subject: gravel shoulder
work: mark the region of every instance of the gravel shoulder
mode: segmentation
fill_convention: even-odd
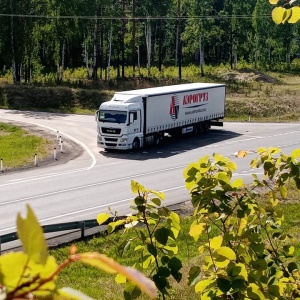
[[[23,129],[30,134],[39,136],[47,140],[48,142],[47,156],[42,158],[37,157],[37,167],[44,167],[56,165],[63,164],[78,157],[82,155],[84,151],[83,148],[72,140],[62,136],[63,145],[62,149],[59,142],[61,140],[57,138],[57,134],[51,130],[31,124],[20,122],[14,121],[10,121],[0,118],[0,122],[21,127]],[[5,167],[5,163],[3,169],[3,173],[8,173],[26,170],[36,167],[34,157],[33,158],[32,162],[24,166],[11,168]],[[56,148],[56,151],[53,149]]]

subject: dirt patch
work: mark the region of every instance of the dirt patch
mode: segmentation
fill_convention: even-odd
[[[273,83],[277,81],[277,79],[273,78],[273,77],[263,73],[256,71],[245,69],[239,69],[241,70],[236,70],[230,71],[222,75],[223,78],[228,81],[249,82],[254,81],[258,82]]]
[[[65,163],[78,157],[83,153],[83,148],[79,145],[73,141],[63,136],[61,139],[57,138],[57,134],[52,131],[45,128],[34,125],[21,122],[12,121],[8,121],[4,119],[0,119],[0,122],[21,127],[23,129],[28,133],[34,135],[41,137],[47,140],[48,144],[47,156],[43,158],[36,157],[36,166],[35,164],[35,160],[34,156],[32,162],[26,165],[19,167],[6,167],[4,161],[3,166],[3,173],[14,172],[18,171],[27,170],[31,168],[51,166]],[[63,147],[59,144],[61,140]]]

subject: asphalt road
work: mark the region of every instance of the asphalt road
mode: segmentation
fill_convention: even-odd
[[[300,147],[300,123],[291,123],[287,124],[279,123],[225,123],[223,128],[217,127],[213,128],[207,133],[198,137],[187,136],[176,140],[167,141],[159,146],[135,152],[106,152],[96,146],[96,124],[94,116],[43,113],[0,110],[0,119],[26,122],[40,126],[74,140],[84,148],[84,153],[78,158],[67,163],[45,168],[36,168],[20,172],[6,173],[0,174],[0,235],[16,231],[15,225],[17,213],[25,213],[27,204],[31,205],[42,225],[96,218],[97,214],[101,212],[107,212],[108,207],[120,214],[129,213],[130,202],[134,197],[131,191],[130,182],[134,180],[151,189],[165,192],[166,196],[165,204],[169,205],[190,200],[184,185],[183,170],[190,163],[205,155],[210,155],[215,152],[231,158],[238,164],[238,169],[234,176],[249,181],[252,173],[261,174],[261,170],[251,170],[248,162],[254,158],[255,153],[250,154],[244,159],[237,158],[233,155],[239,150],[255,150],[259,147],[267,147],[271,146],[280,147],[282,151],[288,154],[294,149]]]

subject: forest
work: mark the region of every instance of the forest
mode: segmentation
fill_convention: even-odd
[[[115,68],[118,78],[125,78],[125,67],[132,67],[132,77],[138,76],[140,67],[148,68],[148,76],[152,67],[156,66],[160,72],[163,67],[174,66],[178,67],[178,75],[181,79],[181,66],[198,65],[204,76],[204,65],[212,65],[229,64],[233,70],[242,62],[250,64],[256,69],[280,71],[300,67],[299,54],[299,25],[286,23],[275,25],[271,18],[272,7],[268,0],[106,0],[0,0],[0,75],[10,74],[15,84],[28,83],[41,74],[54,73],[58,82],[62,80],[66,69],[84,68],[86,79],[110,79],[110,69]]]

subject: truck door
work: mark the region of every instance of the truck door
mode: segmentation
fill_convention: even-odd
[[[141,111],[139,110],[135,110],[137,111],[130,111],[129,116],[129,134],[136,133],[142,132],[141,131]]]

